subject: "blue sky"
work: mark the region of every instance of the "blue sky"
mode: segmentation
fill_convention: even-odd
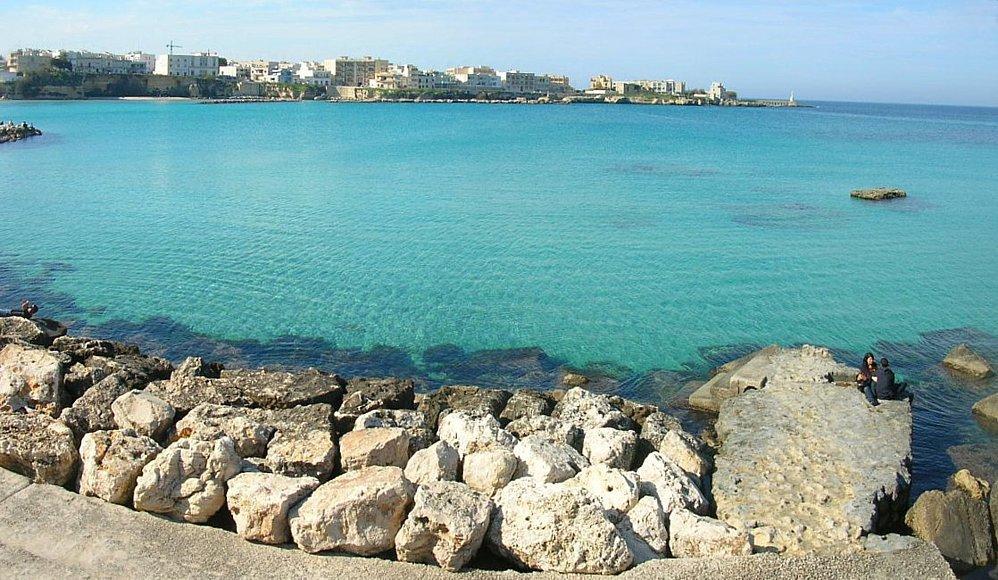
[[[188,51],[210,49],[230,58],[319,59],[341,55],[375,55],[429,69],[464,64],[490,64],[496,67],[569,74],[575,86],[585,86],[592,75],[603,72],[618,78],[677,78],[699,87],[718,79],[745,97],[781,97],[794,90],[800,99],[998,105],[998,0],[902,1],[887,2],[803,1],[537,0],[325,0],[0,0],[0,51],[27,46],[33,47],[162,52],[171,39]]]

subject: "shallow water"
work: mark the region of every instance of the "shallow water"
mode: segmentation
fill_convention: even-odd
[[[204,107],[188,102],[0,103],[0,117],[34,122],[46,135],[0,148],[0,199],[7,211],[0,223],[0,299],[13,305],[26,292],[45,307],[44,313],[77,321],[75,330],[130,339],[171,357],[207,352],[231,364],[317,365],[349,374],[410,374],[432,385],[449,382],[548,387],[565,364],[609,375],[601,387],[646,401],[670,403],[681,386],[717,363],[769,342],[828,344],[853,363],[867,349],[889,357],[920,394],[916,409],[916,490],[941,486],[953,468],[945,448],[959,443],[994,441],[969,415],[969,405],[998,386],[959,381],[937,366],[950,346],[965,340],[995,357],[998,326],[994,300],[998,287],[998,109],[821,103],[817,109],[775,110],[618,106],[379,105],[304,103]],[[880,185],[904,187],[911,197],[882,205],[852,200],[850,189]]]

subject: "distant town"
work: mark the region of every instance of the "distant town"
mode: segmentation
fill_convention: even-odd
[[[157,55],[138,51],[125,54],[68,50],[16,49],[0,61],[6,65],[0,72],[0,99],[74,99],[127,97],[182,97],[222,103],[295,100],[364,101],[471,101],[545,103],[587,102],[738,106],[798,106],[792,94],[788,100],[745,100],[716,80],[705,88],[688,88],[686,81],[671,79],[641,80],[617,80],[607,75],[594,76],[586,89],[575,89],[566,75],[515,70],[501,71],[489,66],[458,66],[442,70],[423,70],[412,64],[395,64],[385,59],[368,56],[353,58],[344,56],[318,61],[291,62],[266,60],[233,61],[212,52],[175,53],[181,47],[170,42],[167,53]]]

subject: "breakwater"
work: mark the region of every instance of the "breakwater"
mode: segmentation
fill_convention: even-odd
[[[24,122],[18,124],[11,121],[6,122],[0,122],[0,143],[6,143],[41,135],[43,133],[34,126]]]

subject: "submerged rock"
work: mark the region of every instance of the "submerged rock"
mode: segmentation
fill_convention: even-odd
[[[935,544],[956,571],[965,571],[986,565],[994,556],[993,539],[987,503],[973,498],[960,488],[943,493],[937,490],[927,491],[921,495],[906,515],[905,522],[919,538]]]
[[[906,193],[903,189],[879,187],[878,188],[862,189],[854,190],[850,193],[851,197],[865,200],[878,201],[887,200],[906,197]]]
[[[947,354],[943,361],[943,365],[957,372],[979,379],[987,378],[993,374],[993,369],[988,361],[983,357],[971,349],[968,345],[964,343],[956,346]]]
[[[491,499],[461,483],[439,481],[420,486],[415,495],[413,508],[396,536],[396,552],[400,561],[431,563],[451,571],[458,571],[474,557],[481,546],[488,528],[493,505]]]
[[[283,544],[289,542],[291,538],[288,515],[291,508],[319,486],[319,481],[311,477],[290,477],[269,473],[240,473],[228,481],[226,497],[229,510],[236,524],[236,532],[245,539],[268,544]]]
[[[34,483],[45,483],[62,486],[71,481],[76,472],[78,454],[73,433],[64,423],[47,415],[39,413],[0,413],[0,467],[31,478]]]
[[[989,422],[993,425],[998,425],[998,392],[982,399],[973,405],[972,410],[973,413]]]
[[[111,503],[122,505],[130,505],[137,480],[146,464],[154,458],[162,449],[155,441],[132,430],[117,430],[88,433],[83,437],[80,448],[81,468],[77,487],[80,494],[99,498]]]

